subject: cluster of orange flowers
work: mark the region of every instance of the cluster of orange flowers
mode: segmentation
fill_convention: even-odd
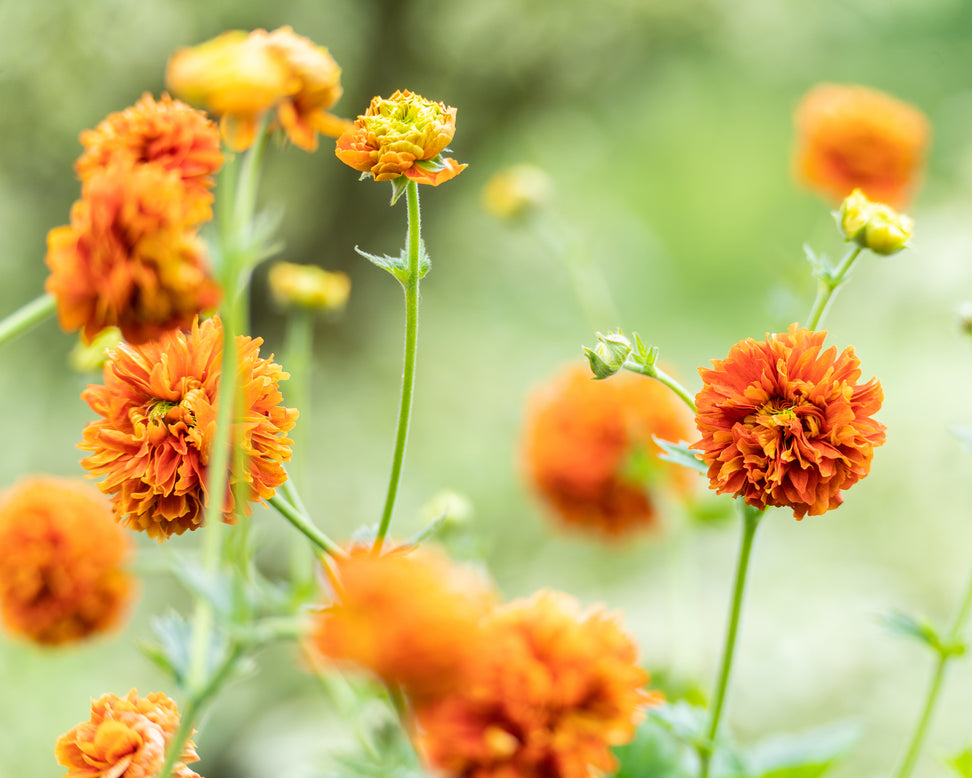
[[[95,130],[81,133],[85,151],[75,166],[82,181],[82,197],[72,208],[70,225],[53,229],[48,236],[47,263],[51,271],[45,287],[56,298],[61,326],[68,331],[80,330],[88,342],[106,327],[118,326],[127,340],[140,344],[173,329],[187,327],[201,310],[214,307],[219,302],[220,291],[209,275],[203,244],[196,233],[200,223],[211,217],[213,175],[222,164],[217,130],[204,114],[166,96],[157,102],[147,93],[136,105],[106,118]]]
[[[608,381],[592,381],[588,370],[580,365],[564,370],[533,395],[527,411],[523,447],[527,479],[552,510],[565,524],[616,537],[657,523],[657,496],[666,489],[685,494],[691,486],[691,475],[686,469],[658,459],[659,448],[652,437],[675,441],[688,439],[691,429],[691,414],[665,386],[624,371]]]
[[[68,769],[63,778],[152,778],[159,775],[164,762],[166,749],[179,727],[179,713],[176,704],[163,693],[152,693],[142,699],[133,688],[124,699],[109,693],[92,702],[90,720],[74,727],[58,739],[54,753],[59,764]],[[187,740],[171,775],[175,778],[200,778],[187,764],[199,760],[192,740]]]
[[[311,640],[315,654],[364,667],[408,694],[421,752],[430,765],[451,775],[482,778],[544,775],[553,778],[585,778],[595,769],[608,771],[616,764],[609,747],[630,741],[643,708],[655,699],[644,688],[649,676],[637,664],[637,648],[615,618],[598,609],[585,613],[567,596],[543,592],[528,600],[496,607],[492,592],[475,576],[425,548],[406,553],[401,549],[379,556],[356,554],[335,565],[335,602],[318,616]]]
[[[86,485],[63,479],[35,478],[23,481],[3,495],[0,505],[0,561],[0,617],[11,632],[39,644],[52,645],[70,643],[109,629],[119,621],[131,597],[133,585],[130,575],[122,568],[130,550],[128,539],[112,519],[109,507],[102,496]]]
[[[104,368],[104,385],[90,385],[81,396],[101,418],[87,425],[80,448],[91,453],[81,462],[94,476],[106,476],[99,488],[111,495],[116,519],[159,540],[201,526],[207,501],[207,466],[211,454],[216,424],[216,401],[221,377],[222,325],[218,316],[193,325],[188,333],[177,331],[140,346],[123,344],[111,350]],[[278,364],[259,356],[260,339],[237,336],[238,376],[241,404],[234,421],[232,443],[243,456],[230,458],[234,464],[223,500],[224,519],[231,523],[236,515],[235,494],[243,496],[243,509],[249,512],[249,502],[270,498],[287,477],[282,464],[290,458],[292,441],[284,435],[294,426],[298,411],[283,407],[279,381],[289,377]]]

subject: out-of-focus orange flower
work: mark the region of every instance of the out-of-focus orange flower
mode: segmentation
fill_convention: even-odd
[[[212,200],[213,176],[223,164],[218,130],[204,113],[164,94],[158,102],[147,92],[136,104],[120,112],[112,113],[95,128],[81,133],[81,143],[86,149],[74,166],[82,182],[114,164],[130,165],[155,164],[177,172],[185,184],[188,195],[201,198],[208,207]]]
[[[131,596],[133,585],[131,577],[121,568],[130,550],[128,539],[113,520],[106,500],[86,484],[48,477],[25,480],[3,495],[0,512],[0,615],[10,631],[38,643],[52,645],[74,642],[111,628],[119,621]]]
[[[412,699],[422,699],[462,684],[467,669],[483,645],[478,622],[493,602],[491,591],[477,575],[452,563],[443,555],[424,547],[407,553],[400,549],[376,557],[367,550],[354,550],[349,558],[334,563],[338,591],[334,603],[317,615],[311,638],[311,647],[317,655],[333,660],[349,662],[369,670],[386,682],[402,686]]]
[[[658,488],[669,488],[680,494],[691,488],[691,474],[683,468],[661,460],[653,436],[676,442],[687,439],[691,433],[691,415],[671,391],[656,381],[623,371],[606,381],[594,381],[586,368],[577,364],[563,371],[532,397],[528,407],[523,446],[526,473],[531,485],[564,523],[615,537],[655,523]]]
[[[215,433],[223,329],[218,317],[193,324],[190,333],[174,332],[140,346],[124,344],[110,351],[104,370],[104,385],[90,385],[81,396],[101,418],[86,425],[79,448],[91,453],[81,463],[92,475],[106,477],[98,486],[112,498],[116,520],[160,540],[201,526],[209,496],[206,492],[207,466]],[[242,454],[241,471],[234,466],[223,500],[224,522],[235,522],[233,487],[239,483],[244,495],[243,511],[250,512],[249,502],[268,499],[287,477],[282,464],[290,458],[292,442],[285,435],[294,425],[298,411],[283,407],[278,382],[289,377],[278,364],[259,356],[260,338],[237,337],[240,407],[234,419],[233,438]]]
[[[55,756],[59,764],[69,770],[62,778],[155,778],[164,764],[166,748],[178,729],[180,718],[177,705],[163,693],[155,692],[142,699],[133,688],[124,699],[109,693],[92,702],[90,720],[77,725],[59,738],[55,747]],[[193,741],[188,739],[172,772],[173,778],[200,778],[187,764],[199,760]]]
[[[171,91],[191,103],[199,105],[222,117],[221,126],[228,145],[237,152],[252,145],[264,113],[276,110],[276,119],[294,144],[310,152],[317,148],[317,132],[336,137],[351,124],[326,112],[341,97],[340,69],[326,49],[295,33],[288,25],[268,33],[261,28],[252,32],[230,31],[194,47],[181,49],[173,54],[167,66],[166,81]]]
[[[412,180],[434,186],[453,178],[468,166],[452,160],[439,157],[452,140],[456,127],[457,109],[440,102],[432,102],[407,90],[398,90],[389,98],[374,97],[365,114],[358,116],[353,127],[338,138],[335,153],[341,161],[357,170],[371,175],[377,181],[392,180],[403,175]]]
[[[795,171],[800,182],[836,203],[859,187],[870,199],[898,208],[907,204],[920,179],[930,135],[930,126],[924,114],[916,108],[877,90],[855,85],[822,84],[813,88],[801,101],[795,114],[796,134]]]
[[[588,778],[593,774],[609,773],[617,766],[609,748],[630,741],[644,706],[655,698],[643,689],[649,675],[637,665],[637,648],[615,617],[598,609],[582,613],[576,603],[566,596],[543,591],[527,601],[518,601],[494,611],[484,622],[487,650],[469,681],[417,706],[420,746],[429,763],[449,775],[470,778]]]
[[[118,326],[126,339],[137,344],[152,339],[174,328],[188,327],[199,312],[217,305],[220,295],[219,288],[209,275],[202,243],[192,226],[207,216],[208,203],[186,195],[186,188],[178,172],[154,164],[138,165],[115,164],[93,174],[84,184],[82,197],[72,208],[70,225],[50,230],[46,262],[51,271],[44,288],[56,298],[61,327],[68,331],[80,330],[88,343],[106,327]]]
[[[789,506],[797,519],[826,512],[842,504],[841,493],[869,473],[874,448],[885,441],[885,426],[870,417],[880,409],[884,394],[877,379],[859,385],[860,363],[850,346],[838,356],[835,347],[821,351],[826,332],[811,332],[792,324],[786,333],[768,335],[763,343],[749,338],[734,345],[725,359],[712,361],[713,369],[699,369],[704,384],[696,399],[698,410],[696,424],[702,438],[691,446],[701,451],[700,458],[707,464],[711,489],[743,497],[747,504],[763,510],[769,506]]]

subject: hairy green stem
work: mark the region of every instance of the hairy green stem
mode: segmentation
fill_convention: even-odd
[[[418,333],[419,295],[419,256],[421,241],[421,225],[418,186],[413,180],[407,184],[407,217],[408,221],[407,248],[408,274],[403,284],[405,297],[406,321],[403,374],[401,396],[392,466],[383,510],[372,553],[379,554],[390,525],[403,465],[412,406]]]
[[[54,315],[56,311],[56,299],[50,294],[45,293],[26,304],[0,321],[0,345],[13,340]]]
[[[693,414],[697,414],[697,407],[693,397],[678,381],[655,365],[646,366],[628,358],[623,365],[624,369],[655,379],[670,389],[686,404]]]
[[[270,498],[267,502],[318,548],[333,557],[338,558],[346,558],[347,554],[343,549],[315,526],[304,512],[291,504],[278,495]]]
[[[763,512],[740,502],[742,518],[742,534],[733,587],[733,592],[719,672],[717,678],[711,711],[709,725],[706,731],[704,743],[699,746],[699,755],[701,764],[700,777],[704,778],[708,777],[722,713],[728,689],[744,596],[750,557],[753,543]]]
[[[923,709],[904,756],[894,774],[894,778],[906,778],[911,775],[924,743],[924,739],[931,721],[940,691],[944,680],[946,667],[949,661],[957,653],[939,648],[935,666]],[[972,609],[972,575],[970,578],[963,599],[956,613],[944,643],[945,649],[954,646],[961,636]]]
[[[818,283],[817,295],[810,313],[806,327],[809,330],[817,330],[838,288],[846,282],[849,271],[863,250],[861,246],[856,246],[850,250],[836,269],[832,271],[825,271],[817,273]]]

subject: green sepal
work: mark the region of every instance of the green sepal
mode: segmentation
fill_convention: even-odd
[[[963,778],[972,778],[972,746],[962,752],[951,757],[945,761],[946,766],[952,769],[955,773]]]
[[[392,188],[392,194],[390,203],[393,207],[398,200],[406,191],[410,180],[405,175],[400,175],[390,181]]]
[[[448,167],[443,156],[443,152],[441,152],[432,159],[424,160],[419,160],[413,163],[413,166],[428,172],[438,172]],[[443,151],[449,151],[447,149]]]
[[[965,653],[967,646],[960,641],[946,644],[941,638],[936,629],[926,621],[921,621],[909,615],[899,611],[883,615],[884,626],[892,633],[916,640],[928,646],[938,654],[944,657],[959,656]]]
[[[855,723],[842,722],[799,733],[771,736],[757,743],[747,754],[748,774],[754,778],[817,778],[848,755],[859,739],[859,728]]]
[[[708,466],[698,458],[696,453],[690,449],[688,444],[684,442],[674,443],[656,437],[652,437],[655,443],[662,448],[662,453],[658,454],[659,458],[682,466],[703,474],[707,474]]]

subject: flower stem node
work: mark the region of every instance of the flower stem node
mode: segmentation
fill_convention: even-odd
[[[899,213],[887,205],[869,200],[860,189],[855,189],[843,202],[837,216],[840,227],[847,241],[855,242],[862,247],[881,255],[893,254],[907,247],[907,241],[912,237],[914,222],[909,216]]]
[[[610,332],[606,335],[597,332],[598,344],[592,349],[584,346],[584,353],[590,364],[590,368],[597,380],[602,380],[612,376],[622,369],[626,360],[633,350],[632,345],[619,328],[617,332]]]

